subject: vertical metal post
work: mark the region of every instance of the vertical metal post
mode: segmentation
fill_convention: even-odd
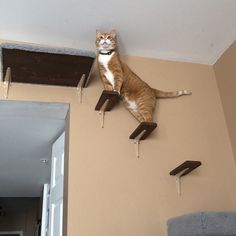
[[[77,89],[79,98],[79,102],[81,105],[82,101],[82,92],[84,85],[86,76],[87,75],[83,74],[79,81],[78,86],[77,84]]]
[[[9,89],[11,82],[11,69],[9,66],[6,71],[6,74],[3,82],[4,98],[7,99],[9,94]]]
[[[144,130],[134,139],[135,149],[136,157],[139,158],[140,156],[140,141],[143,135],[145,134],[146,130]]]
[[[101,115],[101,128],[104,128],[104,122],[105,112],[107,105],[109,102],[108,98],[104,103],[99,112],[99,115]]]
[[[184,170],[177,174],[175,178],[177,192],[179,197],[180,197],[182,193],[181,184],[181,178],[183,173],[185,173],[186,169],[184,169]]]

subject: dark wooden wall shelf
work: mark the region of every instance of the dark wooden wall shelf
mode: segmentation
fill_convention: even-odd
[[[26,50],[18,49],[7,48],[1,47],[2,60],[3,74],[3,79],[7,69],[9,66],[11,69],[11,81],[14,82],[35,84],[50,85],[77,87],[81,78],[84,77],[84,83],[80,86],[85,87],[88,83],[90,72],[96,56],[72,55],[34,51],[30,51]]]
[[[174,169],[170,172],[170,175],[176,175],[182,172],[184,172],[179,176],[181,177],[186,175],[198,167],[202,164],[200,161],[188,161],[190,160],[186,161]]]
[[[153,122],[141,122],[139,125],[133,132],[130,136],[130,137],[128,138],[133,139],[143,140],[147,138],[157,126],[157,124]]]
[[[120,97],[118,92],[112,91],[108,91],[104,90],[101,95],[96,105],[95,110],[98,111],[102,110],[102,108],[104,112],[107,111],[111,111],[114,106],[119,102]],[[106,102],[108,104],[105,104]],[[104,106],[105,105],[105,108]]]

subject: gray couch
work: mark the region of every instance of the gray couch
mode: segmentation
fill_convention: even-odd
[[[168,236],[236,236],[236,212],[196,212],[198,213],[193,213],[169,219],[167,223],[168,231]]]

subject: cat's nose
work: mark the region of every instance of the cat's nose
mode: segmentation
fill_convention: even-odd
[[[110,45],[106,42],[105,42],[103,43],[102,44],[103,47],[108,47]]]

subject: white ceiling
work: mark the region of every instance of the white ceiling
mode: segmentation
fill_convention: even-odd
[[[64,46],[89,50],[95,50],[94,42],[95,38],[95,30],[100,29],[106,31],[112,29],[116,29],[119,36],[119,47],[121,52],[130,55],[194,62],[206,64],[213,64],[219,57],[236,39],[236,0],[147,0],[143,1],[133,0],[104,0],[100,1],[88,0],[10,0],[0,0],[0,38],[5,39],[58,46]]]
[[[39,162],[41,158],[51,158],[51,145],[63,130],[65,125],[65,119],[68,109],[68,104],[50,103],[25,102],[9,101],[0,101],[0,197],[33,197],[40,196],[42,189],[42,185],[50,181],[50,161],[48,165],[43,165]]]

